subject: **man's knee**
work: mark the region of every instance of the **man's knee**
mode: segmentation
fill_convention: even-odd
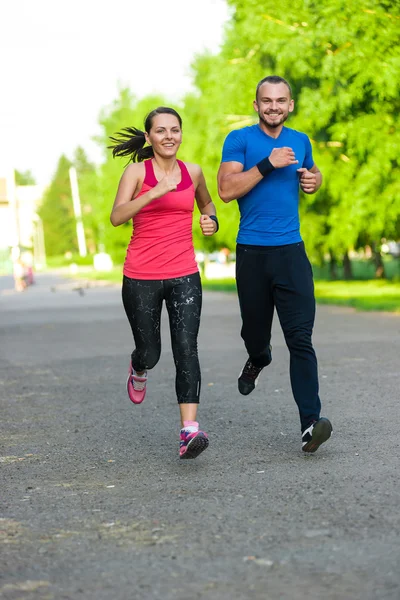
[[[302,329],[296,329],[289,331],[285,332],[285,337],[286,343],[290,351],[297,351],[308,350],[312,349],[312,336],[311,331],[306,330]]]
[[[260,352],[246,346],[248,352],[251,360],[254,366],[259,367],[265,367],[269,365],[272,361],[271,345]]]

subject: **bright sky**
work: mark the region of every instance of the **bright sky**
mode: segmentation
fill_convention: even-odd
[[[90,138],[98,132],[97,122],[100,111],[117,97],[118,84],[127,85],[138,98],[154,92],[160,92],[172,101],[178,99],[191,89],[190,65],[195,55],[206,49],[217,52],[223,37],[223,28],[230,12],[224,0],[0,0],[0,170],[5,161],[20,171],[31,170],[38,183],[48,183],[55,169],[59,157],[63,152],[69,157],[78,145],[83,146],[92,160],[100,161],[100,152]]]

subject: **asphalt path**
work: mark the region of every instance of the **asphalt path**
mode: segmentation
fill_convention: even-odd
[[[257,389],[246,398],[237,392],[237,376],[246,358],[240,335],[240,320],[236,294],[205,292],[199,346],[203,380],[199,422],[210,437],[210,448],[194,461],[178,460],[179,418],[174,389],[174,372],[166,314],[162,323],[163,354],[159,363],[150,375],[145,403],[135,407],[127,398],[125,383],[132,342],[118,287],[82,287],[53,275],[43,275],[24,293],[13,292],[11,278],[0,278],[0,496],[0,597],[12,600],[60,599],[95,600],[273,599],[292,600],[400,600],[399,387],[400,317],[392,314],[358,313],[350,309],[319,306],[313,341],[318,355],[323,414],[332,420],[335,434],[314,456],[301,452],[298,414],[291,393],[288,371],[288,352],[276,319],[273,332],[273,363],[262,373]]]

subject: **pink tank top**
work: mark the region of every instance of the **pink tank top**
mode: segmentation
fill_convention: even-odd
[[[176,278],[192,274],[198,271],[193,244],[192,227],[195,193],[193,182],[185,165],[182,161],[178,160],[181,173],[181,180],[176,189],[154,200],[140,210],[133,218],[133,232],[127,251],[123,272],[129,278],[145,280],[158,280]],[[142,187],[137,198],[144,194],[157,185],[152,159],[144,161],[145,171],[145,176]]]

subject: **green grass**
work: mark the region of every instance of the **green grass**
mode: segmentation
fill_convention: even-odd
[[[371,259],[353,259],[351,262],[351,267],[354,281],[363,280],[374,280],[376,267]],[[383,258],[383,262],[385,270],[385,275],[388,280],[396,279],[400,279],[400,260],[392,257],[384,256]],[[315,280],[324,280],[331,281],[331,277],[329,264],[325,263],[324,265],[319,265],[313,264],[313,271]],[[343,265],[337,265],[336,270],[336,276],[335,280],[343,280],[344,276]]]
[[[317,303],[322,304],[339,305],[353,307],[358,310],[369,311],[381,311],[400,312],[400,283],[394,283],[384,280],[370,280],[366,281],[315,281],[315,292]],[[209,281],[203,281],[203,285],[204,289],[224,291],[236,291],[235,280],[231,280]]]
[[[235,279],[208,280],[202,277],[202,285],[203,289],[214,291],[236,292],[236,283]]]
[[[370,280],[366,281],[315,281],[315,293],[317,302],[321,304],[339,305],[353,307],[358,310],[369,311],[381,311],[400,312],[400,284],[390,282],[383,280]],[[236,291],[235,280],[206,281],[202,280],[204,289],[224,291]]]
[[[381,311],[400,312],[400,284],[390,282],[383,280],[371,280],[367,281],[315,281],[315,290],[317,302],[323,304],[333,304],[353,307],[359,310],[370,311],[376,310]]]
[[[317,302],[323,304],[339,305],[353,307],[358,310],[369,311],[381,311],[400,312],[400,283],[383,280],[351,281],[317,281],[315,283],[315,291]],[[104,273],[94,271],[84,272],[76,276],[83,279],[107,281],[114,283],[122,283],[122,268],[118,267],[109,272]],[[232,292],[236,291],[235,279],[209,280],[202,278],[203,288],[207,290]]]

